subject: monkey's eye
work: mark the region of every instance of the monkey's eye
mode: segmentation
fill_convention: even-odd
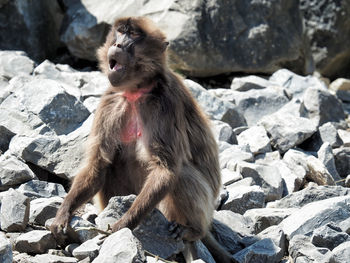
[[[129,34],[129,36],[133,39],[140,37],[142,35],[138,32],[134,31],[130,31]]]

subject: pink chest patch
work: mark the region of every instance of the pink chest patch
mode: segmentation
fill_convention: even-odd
[[[136,105],[137,101],[146,93],[150,91],[152,87],[147,87],[145,88],[141,88],[134,92],[127,91],[123,93],[123,95],[127,100],[130,104],[131,108],[126,124],[122,130],[121,135],[121,141],[124,143],[130,143],[136,140],[142,136],[142,124]]]

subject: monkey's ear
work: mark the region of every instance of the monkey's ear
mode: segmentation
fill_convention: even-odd
[[[169,44],[168,40],[167,42],[166,40],[163,44],[163,51],[162,49],[163,53],[167,48],[167,47]]]

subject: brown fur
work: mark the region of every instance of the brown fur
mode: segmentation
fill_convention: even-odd
[[[105,92],[97,109],[93,126],[89,139],[87,157],[84,168],[78,173],[67,196],[58,212],[51,230],[56,235],[66,226],[73,211],[97,194],[100,206],[104,208],[112,196],[121,195],[138,194],[132,206],[112,228],[114,232],[124,227],[134,228],[139,224],[143,217],[157,206],[168,220],[177,222],[186,228],[183,238],[191,242],[202,238],[211,247],[224,254],[217,260],[230,263],[229,255],[218,247],[209,232],[214,209],[214,204],[219,192],[220,180],[217,147],[206,118],[182,82],[167,66],[164,48],[165,36],[148,19],[142,18],[118,19],[108,36],[105,45],[97,51],[103,73],[118,75],[112,81],[118,80],[120,84],[112,86]],[[107,52],[115,41],[114,37],[116,28],[127,21],[135,28],[147,34],[142,42],[135,44],[133,57],[126,73],[110,73]],[[147,86],[152,86],[152,90],[141,97],[134,105],[137,109],[137,114],[142,124],[142,136],[131,143],[122,142],[120,135],[125,127],[130,115],[132,103],[123,96],[123,92],[131,92]]]

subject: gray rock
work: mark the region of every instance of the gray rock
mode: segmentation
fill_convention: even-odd
[[[1,229],[7,232],[23,231],[25,228],[29,220],[29,211],[30,207],[29,198],[25,196],[21,193],[11,188],[3,194],[1,202],[1,208],[0,212],[1,214],[0,219],[1,225]]]
[[[32,73],[34,68],[34,62],[26,56],[25,52],[19,51],[0,51],[0,75],[10,79],[18,75],[28,75]]]
[[[350,168],[350,147],[342,147],[340,148],[334,149],[333,152],[335,160],[335,164],[338,172],[341,177],[345,177],[349,174]]]
[[[98,256],[93,261],[93,263],[99,263],[99,262],[103,263],[126,262],[131,262],[133,263],[142,262],[146,259],[144,253],[141,248],[141,244],[136,237],[132,234],[131,230],[124,228],[113,234],[107,237],[103,244],[101,248]]]
[[[283,256],[281,248],[277,247],[271,239],[267,238],[265,238],[242,250],[235,254],[234,253],[234,257],[237,261],[241,263],[256,262],[279,262],[282,258]]]
[[[7,190],[10,188],[33,179],[36,178],[35,174],[30,169],[27,165],[15,157],[13,156],[6,156],[2,155],[1,157],[0,155],[0,190]]]
[[[345,232],[350,235],[350,218],[346,219],[344,221],[340,222],[338,226],[340,227],[343,232]]]
[[[303,70],[305,64],[303,52],[307,53],[304,47],[301,16],[299,12],[295,12],[298,8],[298,3],[287,0],[281,0],[273,4],[268,4],[264,2],[252,2],[238,1],[233,5],[222,2],[209,2],[205,3],[186,1],[180,4],[176,2],[160,2],[153,0],[146,3],[135,1],[131,1],[126,4],[97,3],[86,1],[77,3],[65,1],[67,7],[66,18],[67,23],[63,28],[62,40],[68,47],[71,53],[78,57],[88,59],[95,59],[95,49],[101,45],[107,29],[107,23],[112,24],[116,17],[132,15],[137,16],[147,15],[153,19],[167,35],[171,43],[169,50],[172,67],[194,76],[211,76],[231,72],[256,72],[271,73],[284,64],[291,64]],[[210,16],[210,23],[206,18]],[[263,12],[254,12],[259,9]],[[206,28],[204,34],[202,27]],[[280,27],[286,30],[280,31]]]
[[[46,254],[40,254],[42,255],[37,255],[34,257],[29,259],[28,262],[31,263],[76,263],[78,262],[76,258],[72,257],[66,257],[54,255]]]
[[[93,239],[88,240],[83,243],[79,246],[73,250],[73,256],[79,260],[83,260],[83,259],[88,257],[90,260],[91,261],[95,259],[98,255],[100,247],[97,243],[99,236],[98,236]]]
[[[97,230],[93,228],[97,227],[96,226],[88,221],[83,219],[82,218],[77,216],[73,216],[69,224],[70,228],[74,231],[76,235],[72,234],[73,238],[71,236],[72,240],[76,238],[73,236],[77,236],[81,244],[97,236],[98,234]]]
[[[309,237],[302,235],[296,235],[290,240],[289,244],[289,248],[288,249],[290,257],[293,258],[294,262],[304,262],[306,263],[311,262],[328,263],[331,255],[331,252],[326,248],[318,248],[313,245],[310,241],[310,237]]]
[[[220,98],[220,99],[228,101],[236,105],[238,110],[242,113],[247,122],[248,126],[253,126],[257,124],[261,118],[267,115],[271,114],[275,112],[284,106],[289,101],[285,94],[284,89],[280,87],[274,86],[263,89],[257,90],[255,89],[244,92],[240,92],[232,90],[224,89],[219,89],[209,90],[209,93],[213,94]]]
[[[252,231],[253,231],[251,222],[246,219],[243,215],[227,210],[221,210],[219,211],[214,211],[214,217],[213,217],[215,222],[219,222],[223,224],[231,229],[231,231],[238,233],[241,236],[248,236],[252,235]]]
[[[350,20],[346,15],[350,10],[350,5],[348,1],[335,2],[333,1],[324,1],[302,0],[300,3],[300,9],[304,18],[305,28],[305,33],[310,43],[311,50],[316,68],[323,75],[332,78],[343,75],[348,72],[346,64],[350,57],[349,54],[348,38],[346,36],[350,34],[348,24]]]
[[[17,238],[15,246],[15,250],[16,250],[23,253],[45,253],[48,249],[55,248],[56,248],[56,242],[53,236],[50,231],[42,230],[34,230],[23,234]]]
[[[339,122],[345,119],[345,114],[340,101],[333,95],[327,90],[310,87],[305,92],[303,96],[303,103],[306,110],[309,118],[312,119],[317,126],[320,126],[325,123],[330,122]]]
[[[329,262],[332,263],[341,263],[346,262],[349,260],[350,256],[350,241],[348,241],[341,244],[334,249],[333,248],[332,255]]]
[[[320,148],[318,152],[317,153],[318,158],[325,166],[333,178],[335,182],[339,181],[341,179],[336,169],[335,161],[332,148],[328,142],[325,142]]]
[[[260,123],[266,130],[270,137],[271,141],[271,145],[283,153],[292,148],[300,144],[316,132],[316,126],[311,120],[301,117],[297,117],[290,114],[281,114],[278,112],[263,118]]]
[[[280,69],[273,73],[271,77],[269,78],[269,82],[275,85],[277,85],[285,88],[290,97],[297,98],[301,98],[308,87],[314,87],[320,89],[326,90],[327,88],[325,84],[320,79],[310,75],[306,76],[306,77],[298,75],[287,69]]]
[[[35,199],[30,202],[30,213],[29,222],[32,223],[44,226],[47,219],[53,218],[56,214],[59,207],[62,203],[63,202],[63,198],[56,196],[57,197],[45,198],[41,198]]]
[[[12,263],[13,257],[12,248],[11,244],[4,234],[2,233],[0,233],[0,262],[5,263]]]
[[[216,120],[212,120],[212,130],[216,141],[223,141],[227,142],[231,144],[237,144],[237,139],[230,125],[221,121]]]
[[[248,210],[254,208],[263,208],[265,200],[265,196],[264,192],[261,187],[257,186],[249,186],[235,187],[230,184],[227,188],[229,194],[229,198],[225,202],[222,207],[222,209],[230,210],[236,213],[243,214]]]
[[[332,250],[343,242],[350,241],[350,237],[347,233],[343,232],[342,232],[341,228],[338,227],[331,223],[329,223],[314,230],[311,240],[312,244],[313,244],[318,247],[325,247],[329,249],[330,250]]]
[[[256,155],[255,158],[255,163],[260,164],[270,164],[275,162],[281,160],[281,153],[280,155],[279,151],[275,151],[271,152],[268,152]]]
[[[226,168],[225,168],[221,170],[221,178],[223,185],[229,185],[242,179],[243,178],[241,174],[240,173],[236,171],[232,171]]]
[[[59,135],[63,134],[67,134],[79,127],[82,123],[90,114],[90,113],[81,102],[77,100],[77,98],[67,93],[58,81],[46,79],[35,79],[34,79],[17,88],[14,93],[7,97],[1,104],[1,108],[14,109],[22,108],[26,111],[34,114],[39,117],[42,122]],[[37,91],[33,93],[27,92],[29,89]],[[36,96],[39,92],[40,96]]]
[[[211,263],[215,263],[215,261],[210,252],[207,248],[202,242],[202,241],[199,240],[194,242],[194,254],[196,254],[198,258],[203,260],[204,262]]]
[[[331,143],[329,144],[333,147],[332,148],[340,147],[343,143],[343,142],[338,134],[336,127],[332,124],[328,122],[326,123],[325,123],[321,126],[319,128],[320,137],[323,143],[326,142]]]
[[[345,181],[344,185],[346,185],[344,186],[350,188],[350,174],[346,177]]]
[[[20,185],[20,187],[16,190],[19,192],[32,199],[39,198],[49,198],[57,196],[61,197],[65,197],[67,193],[66,192],[61,184],[46,182],[37,180],[33,180],[26,183]]]
[[[343,130],[341,129],[336,130],[338,131],[339,136],[343,143],[343,146],[348,147],[350,147],[350,131]]]
[[[201,85],[188,79],[187,78],[184,82],[187,87],[203,109],[209,116],[209,117],[213,119],[220,120],[229,124],[233,128],[246,125],[246,121],[242,114],[238,110],[235,105],[231,103],[216,97],[203,88]]]
[[[276,167],[268,165],[263,165],[253,164],[245,162],[239,162],[237,168],[237,169],[244,178],[248,177],[252,177],[256,183],[263,189],[265,196],[265,201],[271,201],[281,199],[283,191],[282,179],[280,175],[279,171]]]
[[[0,151],[2,152],[6,152],[8,150],[9,144],[12,138],[15,134],[16,133],[14,133],[4,126],[0,125]]]
[[[235,168],[236,164],[240,161],[244,161],[251,162],[254,160],[253,154],[244,146],[233,145],[222,151],[219,155],[219,160],[221,169],[223,169],[227,167],[231,170],[235,170]]]
[[[263,78],[257,76],[251,75],[250,76],[242,77],[238,77],[234,78],[231,84],[231,87],[229,87],[233,90],[240,91],[244,92],[252,89],[262,89],[267,87],[271,85],[270,84],[269,81]]]
[[[267,228],[260,232],[257,236],[257,238],[262,239],[268,238],[272,240],[277,247],[281,248],[282,252],[282,255],[286,255],[285,254],[287,250],[287,242],[286,237],[283,231],[280,226],[279,226],[274,225]]]
[[[252,222],[254,231],[255,234],[259,233],[270,226],[277,225],[284,219],[290,215],[295,211],[296,211],[296,208],[261,208],[257,209],[251,209],[245,212],[243,215],[247,219]]]
[[[318,201],[323,200],[330,198],[335,197],[345,196],[350,194],[350,189],[345,188],[340,186],[311,186],[301,190],[293,193],[281,199],[267,204],[267,207],[274,208],[299,208],[304,206],[307,204]]]
[[[297,211],[293,213],[285,219],[280,223],[283,230],[289,239],[293,238],[293,236],[300,234],[306,234],[311,232],[315,229],[324,225],[328,223],[333,222],[336,224],[342,221],[350,216],[350,196],[342,196],[340,197],[335,197],[324,200],[311,203],[304,206]]]
[[[239,134],[237,138],[238,144],[241,145],[249,145],[249,147],[251,151],[254,155],[256,154],[270,152],[271,150],[270,140],[267,135],[266,131],[263,127],[259,126],[253,126]]]
[[[96,97],[92,97],[92,96],[85,99],[83,103],[86,108],[92,113],[95,113],[96,110],[100,101],[100,98]]]
[[[148,215],[144,218],[140,225],[133,230],[133,233],[137,239],[141,242],[142,248],[150,252],[163,258],[168,258],[178,253],[184,249],[184,245],[182,241],[176,241],[171,235],[169,228],[170,224],[159,210],[155,209]],[[107,229],[108,224],[111,226],[130,208],[135,198],[134,194],[129,196],[121,197],[115,197],[111,198],[108,205],[99,215],[96,219],[97,226],[101,229]]]

